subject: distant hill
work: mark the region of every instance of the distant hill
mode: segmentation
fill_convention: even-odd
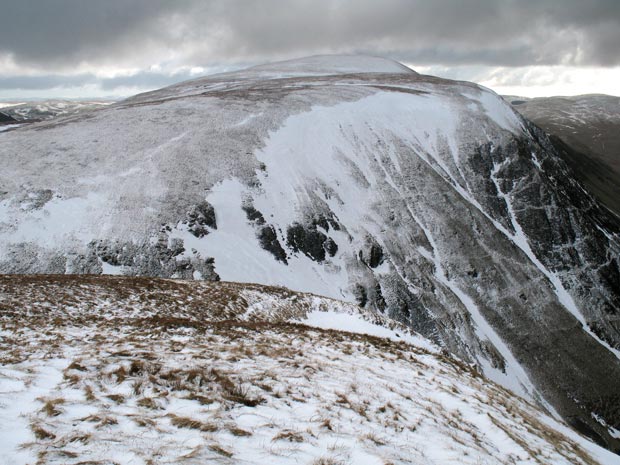
[[[564,159],[573,169],[577,178],[612,211],[620,216],[620,97],[593,94],[570,97],[527,98],[511,96],[504,96],[517,111],[552,135],[558,138],[568,146],[563,152]]]
[[[71,116],[83,112],[103,107],[111,103],[110,101],[83,101],[61,100],[46,100],[23,103],[3,108],[1,112],[17,121],[47,120],[62,116]]]

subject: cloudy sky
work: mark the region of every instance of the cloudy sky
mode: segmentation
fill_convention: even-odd
[[[200,75],[234,69],[258,63],[324,53],[359,53],[391,57],[423,73],[478,82],[502,93],[531,96],[594,93],[620,94],[620,0],[201,0],[0,0],[0,100],[45,97],[87,97],[124,96],[152,89]]]

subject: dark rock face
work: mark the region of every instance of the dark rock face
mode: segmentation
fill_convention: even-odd
[[[295,252],[301,252],[310,258],[318,262],[323,262],[326,257],[326,253],[330,256],[334,256],[338,249],[337,244],[330,238],[320,231],[318,231],[314,225],[306,226],[296,222],[287,229],[287,245]]]
[[[357,304],[361,307],[365,307],[368,302],[368,297],[366,289],[360,284],[356,283],[353,291],[356,301]]]
[[[618,359],[601,344],[608,344],[616,349],[620,347],[620,302],[617,291],[620,287],[618,264],[619,247],[605,231],[620,231],[620,225],[615,217],[599,205],[574,178],[569,167],[556,154],[561,149],[536,126],[527,125],[531,139],[514,139],[504,146],[477,151],[502,166],[491,175],[498,187],[497,195],[493,195],[493,186],[486,184],[484,188],[489,194],[486,207],[500,218],[511,214],[526,238],[533,253],[545,268],[560,278],[562,288],[569,290],[575,305],[582,311],[588,328],[602,341],[598,343],[584,333],[582,326],[570,315],[555,311],[552,302],[543,303],[522,284],[514,301],[501,303],[495,316],[483,306],[481,310],[511,347],[513,352],[529,371],[532,378],[542,385],[547,397],[575,427],[613,449],[618,449],[618,443],[609,437],[604,427],[585,414],[594,411],[609,425],[620,425],[616,380],[620,373]],[[489,272],[476,266],[467,271],[468,280],[479,281]],[[511,208],[497,205],[498,194],[510,194]],[[541,169],[530,170],[533,152]],[[479,170],[482,162],[476,157],[473,165]],[[554,356],[550,357],[549,347],[553,347]],[[523,313],[523,305],[532,311]],[[609,369],[616,373],[609,377]],[[512,224],[511,233],[516,232]]]
[[[199,238],[203,237],[209,233],[208,228],[217,229],[217,226],[214,207],[209,202],[203,201],[193,207],[187,214],[187,222],[189,231],[196,237]]]
[[[249,204],[242,204],[242,209],[246,214],[248,220],[258,225],[265,225],[265,220],[261,212],[255,209],[253,205]]]
[[[331,257],[335,256],[338,250],[338,246],[332,239],[328,237],[323,244],[323,247],[327,254]]]
[[[271,253],[277,261],[288,264],[286,252],[282,247],[277,235],[275,228],[271,225],[266,224],[263,214],[259,211],[249,202],[244,202],[241,206],[241,208],[246,214],[247,219],[258,228],[256,235],[260,245],[263,249]]]
[[[279,241],[275,230],[273,226],[268,225],[260,228],[257,236],[261,247],[271,253],[275,258],[277,260],[287,264],[287,258],[285,250],[282,247]]]
[[[183,279],[194,279],[194,272],[199,272],[202,279],[218,281],[219,277],[214,269],[214,259],[209,257],[203,258],[198,254],[193,252],[191,256],[181,256],[185,251],[182,240],[175,238],[169,239],[166,234],[161,234],[154,244],[144,244],[140,245],[128,242],[114,241],[97,241],[89,244],[90,253],[81,259],[82,263],[87,262],[95,263],[102,262],[115,267],[123,267],[127,270],[127,274],[140,276],[158,269],[160,275],[176,277]]]
[[[139,276],[152,274],[183,279],[195,279],[198,272],[201,280],[219,281],[219,276],[215,271],[215,265],[213,257],[203,257],[193,249],[190,254],[184,254],[185,250],[182,241],[175,239],[170,239],[163,233],[158,240],[139,244],[131,242],[100,240],[89,243],[86,251],[65,256],[37,250],[26,244],[15,245],[8,251],[8,259],[0,262],[4,273],[22,273],[34,271],[41,274],[102,274],[104,265],[118,268],[118,272],[127,275]],[[24,269],[24,260],[11,260],[11,258],[20,255],[30,256],[32,261]],[[45,257],[44,261],[38,263],[36,257]]]
[[[365,264],[371,268],[376,268],[383,263],[384,258],[383,251],[382,247],[376,242],[372,241],[366,251],[359,251],[359,259]]]
[[[0,123],[12,123],[17,121],[12,117],[2,112],[0,112]]]
[[[310,221],[311,225],[315,228],[319,227],[328,232],[331,226],[332,230],[338,231],[341,229],[339,224],[335,216],[330,212],[316,215]]]

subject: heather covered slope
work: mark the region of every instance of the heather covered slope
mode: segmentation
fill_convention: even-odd
[[[490,378],[537,402],[550,404],[573,425],[617,448],[612,428],[620,428],[619,396],[620,388],[620,288],[618,224],[576,181],[548,136],[521,118],[502,98],[474,84],[421,76],[392,61],[362,57],[315,57],[199,79],[135,97],[107,108],[0,133],[0,271],[7,273],[105,273],[236,281],[278,285],[353,302],[406,324],[483,371]]]
[[[376,314],[349,304],[272,287],[231,283],[187,282],[157,279],[79,276],[12,276],[0,276],[0,462],[14,464],[145,463],[411,464],[614,464],[618,457],[584,439],[531,404],[486,379],[466,365],[441,354],[433,344]]]

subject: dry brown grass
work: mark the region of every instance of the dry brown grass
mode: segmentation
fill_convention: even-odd
[[[365,433],[367,434],[362,435],[360,439],[369,441],[378,446],[382,446],[386,444],[386,442],[380,438],[380,437],[375,434],[371,432]]]
[[[236,427],[231,427],[227,430],[233,435],[239,437],[247,437],[252,436],[252,433],[246,430]]]
[[[56,434],[49,432],[40,426],[38,425],[31,425],[31,429],[36,438],[40,440],[52,439],[56,439]]]
[[[331,457],[320,457],[312,462],[312,465],[344,465],[344,462]]]
[[[205,423],[198,420],[193,419],[189,417],[184,417],[173,415],[171,415],[171,424],[179,428],[195,429],[204,432],[214,432],[219,430],[219,428],[216,424],[212,423]]]
[[[155,421],[149,418],[143,417],[134,417],[133,420],[138,426],[143,427],[154,427],[156,423],[155,422]]]
[[[143,397],[139,399],[136,402],[139,406],[155,410],[163,408],[162,407],[154,398],[148,397]]]
[[[330,419],[329,418],[325,418],[321,423],[321,427],[322,427],[330,431],[333,431],[333,427]]]
[[[194,400],[198,401],[201,405],[209,405],[215,402],[215,398],[197,394],[195,393],[189,393],[185,398],[189,400]]]
[[[127,372],[124,366],[122,366],[122,365],[108,375],[118,383],[122,383],[125,380],[127,376]]]
[[[282,440],[299,443],[304,442],[304,437],[302,433],[296,431],[290,430],[283,430],[272,438],[272,441],[277,441]]]
[[[84,392],[85,398],[88,402],[94,402],[96,399],[92,386],[88,385],[87,384],[84,388]]]
[[[229,458],[233,456],[232,452],[216,444],[208,445],[208,449],[216,453],[225,457]]]
[[[237,384],[232,387],[232,389],[226,390],[224,391],[223,396],[226,400],[244,405],[250,407],[255,407],[261,403],[265,402],[264,398],[257,396],[251,396],[249,388]]]
[[[79,361],[75,360],[65,369],[68,370],[72,370],[83,371],[81,372],[87,371],[87,368],[82,365]]]
[[[48,416],[58,416],[63,412],[57,407],[65,403],[65,400],[61,398],[56,399],[51,399],[44,401],[44,405],[40,410]]]

